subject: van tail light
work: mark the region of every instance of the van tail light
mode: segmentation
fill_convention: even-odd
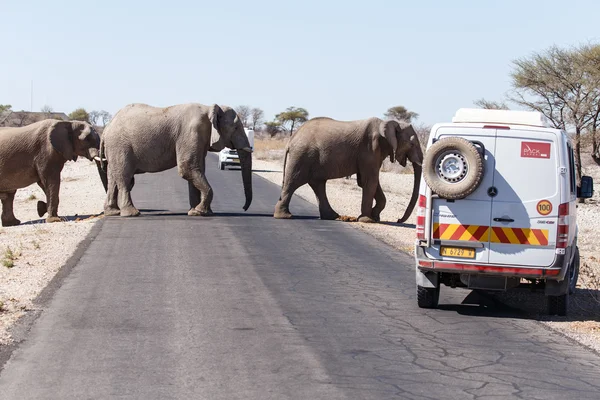
[[[559,206],[558,212],[558,216],[557,237],[556,244],[557,248],[566,248],[568,244],[569,230],[569,203],[564,203]]]
[[[426,204],[426,196],[420,195],[418,200],[418,204],[416,222],[416,229],[417,239],[425,239],[425,226]]]

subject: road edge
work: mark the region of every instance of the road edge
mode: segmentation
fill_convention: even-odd
[[[62,285],[64,281],[70,274],[89,247],[90,245],[100,232],[104,223],[103,215],[99,220],[95,222],[88,233],[85,238],[78,243],[73,253],[65,263],[41,291],[32,301],[34,308],[27,311],[25,315],[17,320],[8,330],[12,337],[12,343],[0,346],[0,375],[5,366],[12,356],[14,352],[20,345],[26,341],[29,332],[36,321],[53,298],[55,293]]]

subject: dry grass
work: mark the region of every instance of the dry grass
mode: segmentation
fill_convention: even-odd
[[[283,160],[285,148],[287,143],[287,138],[278,137],[272,138],[265,137],[267,138],[255,138],[254,145],[254,157],[258,159],[274,161]]]
[[[255,139],[254,146],[254,151],[262,151],[281,150],[285,149],[287,143],[287,139],[279,138],[262,138],[258,139]]]

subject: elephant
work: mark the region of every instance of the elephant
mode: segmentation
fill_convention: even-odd
[[[408,158],[414,166],[414,185],[410,201],[404,215],[397,222],[403,222],[411,215],[417,200],[422,170],[423,154],[419,140],[412,126],[401,127],[396,120],[384,121],[378,118],[350,121],[340,121],[324,117],[310,119],[290,138],[285,151],[283,178],[281,195],[275,207],[274,217],[280,219],[291,218],[289,204],[294,191],[307,182],[315,193],[318,201],[320,219],[333,220],[340,218],[329,203],[326,193],[326,180],[346,177],[356,173],[358,185],[362,188],[362,198],[360,222],[379,222],[381,211],[385,208],[386,199],[379,182],[379,171],[385,158],[389,157],[391,162],[397,161],[404,167]],[[373,198],[377,202],[373,208]]]
[[[208,151],[217,152],[226,147],[238,150],[245,196],[244,211],[248,209],[252,201],[252,150],[240,119],[231,107],[214,104],[210,106],[194,103],[176,105],[164,108],[155,107],[145,104],[130,104],[119,110],[101,135],[100,164],[101,179],[106,179],[107,196],[104,208],[104,216],[114,216],[131,217],[140,215],[139,210],[134,206],[131,197],[135,174],[160,172],[177,166],[179,175],[188,182],[190,208],[188,212],[189,216],[208,216],[213,215],[211,204],[213,197],[213,191],[205,175],[205,158]]]
[[[0,128],[0,199],[2,203],[2,212],[1,217],[2,227],[19,225],[20,221],[14,215],[13,204],[16,191],[37,182],[44,192],[48,203],[38,202],[38,213],[41,217],[48,211],[46,222],[60,222],[58,215],[59,193],[61,172],[67,160],[76,161],[79,155],[90,160],[98,157],[101,139],[89,123],[80,121],[67,121],[47,119],[22,127]]]

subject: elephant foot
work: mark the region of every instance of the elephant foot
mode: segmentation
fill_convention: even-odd
[[[105,208],[104,213],[105,216],[119,216],[121,213],[120,209],[116,208],[108,207],[110,208]]]
[[[341,217],[340,216],[340,215],[333,211],[331,212],[321,213],[320,215],[320,219],[325,220],[336,220]]]
[[[60,222],[62,221],[60,217],[56,216],[50,216],[46,218],[46,223],[51,223]]]
[[[369,223],[373,223],[377,222],[377,221],[370,217],[366,216],[361,216],[358,218],[358,222]]]
[[[276,210],[273,215],[274,218],[279,219],[290,219],[294,216],[288,211],[282,210]]]
[[[214,212],[210,209],[209,209],[206,211],[201,211],[195,208],[193,208],[188,211],[188,215],[191,216],[213,216],[214,214]]]
[[[2,226],[5,227],[16,226],[20,225],[21,221],[13,217],[12,219],[2,219]]]
[[[47,205],[46,203],[42,201],[38,201],[37,204],[37,208],[38,216],[41,217],[47,212]]]
[[[131,207],[127,208],[121,209],[120,213],[121,217],[136,217],[140,215],[140,211],[134,207]]]
[[[373,213],[372,215],[372,219],[376,222],[380,222],[380,214],[378,213]]]

